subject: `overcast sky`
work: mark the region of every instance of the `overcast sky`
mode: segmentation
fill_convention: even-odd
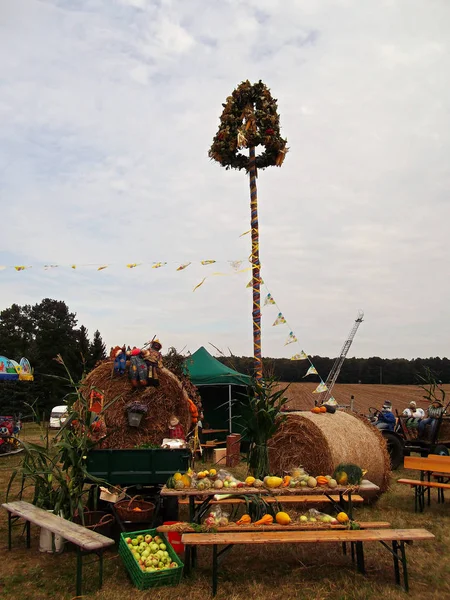
[[[264,81],[278,100],[282,131],[291,148],[283,166],[258,173],[262,276],[289,325],[272,326],[279,310],[267,306],[263,312],[263,355],[289,357],[298,351],[336,357],[360,308],[366,315],[348,355],[393,357],[450,356],[450,204],[450,1],[442,0],[0,0],[0,265],[9,267],[0,271],[0,310],[13,304],[35,303],[46,297],[64,300],[91,332],[100,329],[106,344],[140,345],[157,333],[164,345],[192,351],[211,342],[226,353],[252,355],[250,272],[234,274],[229,261],[246,260],[250,252],[250,236],[238,237],[250,227],[248,179],[244,172],[226,171],[206,155],[218,127],[223,101],[242,80]],[[283,346],[292,328],[300,343]],[[230,275],[209,277],[195,292],[191,291],[206,276],[216,271]],[[33,266],[20,273],[10,267],[15,265]],[[193,264],[178,273],[176,267],[191,260]],[[211,259],[218,263],[204,267],[198,261]],[[160,269],[151,269],[158,260],[169,263]],[[128,270],[127,262],[145,264]],[[49,263],[62,266],[44,270]]]

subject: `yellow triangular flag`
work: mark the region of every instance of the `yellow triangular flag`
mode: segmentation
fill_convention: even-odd
[[[100,271],[105,269],[109,266],[108,265],[104,265],[97,268],[99,269],[96,270]]]
[[[314,366],[310,366],[310,367],[306,373],[303,377],[305,377],[311,374],[315,374],[317,375],[318,373]]]
[[[77,268],[75,264],[71,265],[72,270],[73,269],[76,269]]]
[[[190,262],[182,264],[175,270],[179,271],[183,270],[188,267],[191,263],[192,262]]]
[[[212,264],[216,262],[216,260],[202,260],[201,263],[203,265],[207,265]]]
[[[166,265],[168,263],[166,262],[157,262],[152,265],[152,268],[157,269],[155,268],[160,268]]]
[[[302,353],[296,354],[293,356],[292,356],[290,360],[306,360],[308,357],[308,355],[302,351],[300,352]]]
[[[14,266],[14,269],[17,271],[22,271],[28,268],[29,268],[31,267],[22,266],[24,265],[20,265],[18,266]]]
[[[140,265],[142,263],[130,263],[125,266],[130,269],[131,269],[136,267]]]
[[[195,290],[201,286],[205,282],[206,278],[207,277],[203,278],[201,282],[194,287],[193,292],[195,292]]]

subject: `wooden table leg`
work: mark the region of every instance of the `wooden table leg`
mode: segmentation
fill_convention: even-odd
[[[409,590],[409,586],[407,568],[407,564],[405,548],[405,542],[401,541],[400,544],[401,558],[403,570],[404,588],[407,593]]]
[[[26,542],[27,548],[30,548],[31,546],[31,535],[30,528],[31,524],[30,521],[26,521]]]
[[[217,592],[218,578],[218,549],[217,545],[213,545],[213,552],[212,575],[212,596],[215,596]]]
[[[103,549],[100,549],[98,556],[99,556],[99,589],[103,588],[102,587],[103,581]]]
[[[398,549],[398,545],[397,541],[394,540],[392,543],[392,551],[394,564],[394,568],[395,580],[397,585],[400,585],[400,579],[399,560]]]
[[[12,544],[12,516],[10,511],[8,511],[8,550],[11,550]]]
[[[355,543],[356,549],[357,569],[361,574],[365,574],[364,553],[363,547],[363,543],[359,541]]]

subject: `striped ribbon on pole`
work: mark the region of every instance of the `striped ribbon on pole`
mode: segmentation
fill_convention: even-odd
[[[260,289],[261,279],[260,272],[259,249],[259,237],[258,214],[256,177],[257,179],[256,156],[255,146],[250,147],[249,164],[251,207],[251,227],[252,249],[251,257],[252,261],[252,278],[253,300],[252,314],[253,326],[254,364],[255,377],[258,382],[262,379],[261,336],[261,322]]]

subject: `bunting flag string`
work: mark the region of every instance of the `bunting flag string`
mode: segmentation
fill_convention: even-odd
[[[272,326],[275,326],[281,324],[285,324],[289,329],[289,333],[286,341],[285,346],[295,342],[298,343],[298,339],[294,332],[287,321],[283,313],[266,285],[264,283],[267,293],[265,299],[264,306],[268,306],[272,305],[276,307],[278,311],[278,315]],[[299,361],[306,360],[310,363],[306,373],[303,377],[306,377],[310,375],[314,375],[319,376],[320,380],[319,384],[313,393],[318,394],[322,393],[328,390],[326,385],[320,376],[308,354],[302,349],[300,352],[293,355],[290,360]],[[247,286],[247,287],[251,287],[251,283]]]
[[[120,266],[119,263],[72,263],[68,264],[53,264],[29,265],[0,265],[0,271],[12,269],[18,272],[27,270],[33,268],[47,270],[69,268],[76,270],[82,268],[94,268],[99,271],[112,267]],[[216,263],[227,263],[235,272],[240,272],[241,267],[248,259],[244,259],[221,261],[210,259],[190,262],[176,263],[176,271],[182,271],[192,264],[199,264],[203,266],[207,266]],[[154,261],[152,262],[132,262],[122,265],[126,268],[131,269],[143,266],[150,266],[154,269],[161,268],[172,263],[165,261]]]
[[[228,276],[242,273],[250,271],[253,267],[248,267],[243,269],[229,273],[219,272],[215,272],[210,275],[203,278],[200,283],[196,285],[193,289],[193,293],[194,292],[210,277],[221,276]]]

